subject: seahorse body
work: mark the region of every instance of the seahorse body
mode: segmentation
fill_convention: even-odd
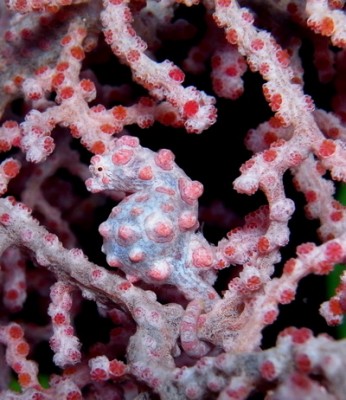
[[[93,177],[85,182],[89,190],[95,192],[108,189],[119,190],[129,193],[112,211],[107,221],[100,225],[99,230],[104,239],[102,250],[106,255],[108,264],[113,267],[120,267],[131,280],[139,279],[150,284],[170,284],[175,286],[189,299],[202,298],[207,305],[216,300],[218,296],[212,286],[215,279],[214,267],[215,263],[214,250],[200,233],[196,231],[199,225],[197,217],[198,207],[197,200],[203,192],[203,187],[198,181],[191,181],[175,163],[173,153],[168,150],[161,150],[157,153],[140,146],[137,137],[123,136],[115,142],[114,148],[106,154],[92,157],[90,169]]]

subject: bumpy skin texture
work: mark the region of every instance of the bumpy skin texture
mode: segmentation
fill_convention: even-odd
[[[103,156],[92,157],[90,170],[93,177],[86,182],[89,191],[96,192],[108,189],[125,192],[129,194],[118,206],[114,207],[107,221],[101,224],[99,230],[104,239],[103,250],[107,257],[107,263],[112,267],[118,267],[125,272],[129,280],[134,281],[139,279],[150,284],[168,284],[176,286],[188,299],[200,298],[207,306],[219,298],[212,286],[215,279],[214,269],[215,263],[214,250],[197,230],[198,226],[197,213],[197,200],[203,192],[203,185],[196,181],[191,181],[174,162],[174,155],[168,150],[161,150],[157,153],[141,147],[137,138],[128,136],[123,136],[115,142],[113,149]]]

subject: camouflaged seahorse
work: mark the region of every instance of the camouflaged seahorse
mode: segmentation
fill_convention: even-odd
[[[95,192],[106,190],[124,191],[128,194],[112,211],[107,221],[100,225],[99,230],[104,239],[102,250],[106,255],[108,264],[112,267],[117,267],[124,271],[129,279],[133,281],[138,279],[151,284],[168,284],[176,286],[189,300],[199,298],[208,305],[219,297],[212,286],[215,279],[214,267],[215,263],[214,250],[200,233],[196,232],[199,225],[197,217],[198,209],[198,199],[203,191],[203,185],[197,181],[191,181],[175,163],[173,152],[163,149],[156,153],[146,148],[141,147],[137,138],[129,136],[122,136],[115,143],[113,148],[105,154],[93,156],[90,168],[92,176],[86,183],[88,190]]]

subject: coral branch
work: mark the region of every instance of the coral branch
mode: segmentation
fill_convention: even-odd
[[[239,399],[294,400],[298,399],[345,400],[345,346],[334,327],[343,323],[346,306],[346,272],[342,272],[327,297],[325,287],[346,259],[346,207],[342,197],[346,175],[345,0],[337,0],[59,0],[7,0],[0,3],[0,344],[0,398],[9,400],[156,399],[168,400]]]

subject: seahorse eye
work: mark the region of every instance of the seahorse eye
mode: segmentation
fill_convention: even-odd
[[[100,173],[103,169],[102,167],[98,167],[97,169]]]

